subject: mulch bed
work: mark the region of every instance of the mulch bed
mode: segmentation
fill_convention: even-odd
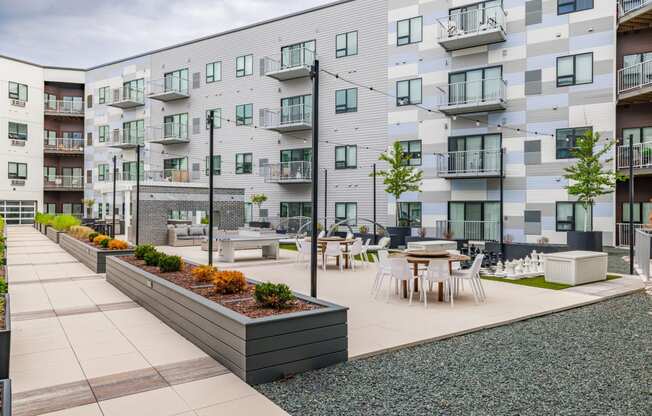
[[[139,260],[132,256],[121,256],[120,259],[188,290],[234,311],[250,318],[259,318],[286,314],[296,312],[313,310],[322,308],[322,306],[308,302],[298,298],[291,302],[289,307],[281,309],[267,308],[260,306],[255,300],[253,296],[254,290],[254,285],[248,284],[244,292],[235,294],[223,294],[217,293],[211,284],[203,284],[195,282],[191,275],[191,270],[195,267],[185,263],[182,271],[164,273],[160,272],[158,267],[154,266],[147,266],[143,260]]]
[[[95,245],[86,238],[80,238],[67,234],[69,236],[93,248],[97,249],[101,251],[115,251],[117,250],[113,250],[99,246]],[[134,247],[130,246],[129,245],[128,249],[132,249]]]

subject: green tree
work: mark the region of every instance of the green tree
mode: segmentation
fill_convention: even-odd
[[[389,167],[387,170],[379,170],[376,175],[383,177],[383,182],[386,192],[395,197],[396,203],[396,224],[399,225],[399,200],[401,195],[406,192],[421,192],[420,188],[423,177],[423,172],[415,167],[409,165],[410,156],[403,151],[401,143],[396,141],[390,149],[379,156],[379,160],[388,163]]]
[[[584,224],[584,231],[589,231],[588,219],[590,210],[598,197],[615,192],[617,182],[626,179],[623,175],[607,167],[613,162],[611,158],[606,157],[616,143],[612,140],[607,140],[601,148],[595,149],[600,140],[600,134],[589,131],[576,139],[576,147],[570,151],[572,156],[577,159],[575,164],[565,169],[564,178],[568,180],[568,184],[564,186],[570,196],[575,196],[582,205],[586,212]]]
[[[255,204],[258,208],[259,212],[259,217],[262,204],[268,200],[268,197],[264,194],[255,194],[251,196],[251,203]]]

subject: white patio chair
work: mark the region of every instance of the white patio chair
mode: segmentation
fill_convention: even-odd
[[[325,237],[326,232],[323,230],[321,231],[320,231],[317,238],[320,239]]]
[[[462,290],[464,289],[463,281],[461,280],[459,281],[454,279],[453,284],[454,288],[453,288],[456,295],[459,293],[460,285]],[[461,262],[453,262],[450,267],[453,272],[460,270],[461,270]],[[459,255],[461,254],[459,250],[446,250],[446,252],[450,255]]]
[[[377,245],[369,245],[368,250],[376,251],[381,250],[388,248],[389,244],[390,244],[391,240],[389,237],[382,237],[379,241]]]
[[[306,261],[307,257],[306,267],[308,267],[310,263],[311,253],[311,246],[310,241],[306,240],[299,240],[298,238],[297,243],[298,250],[297,257],[297,262],[301,262]],[[321,256],[321,251],[318,246],[318,252],[317,261],[318,263]]]
[[[452,276],[456,281],[462,282],[465,280],[469,280],[476,304],[480,301],[484,301],[486,298],[485,292],[480,278],[479,273],[484,255],[479,253],[475,258],[473,263],[470,269],[454,271]]]
[[[383,280],[387,277],[390,278],[391,283],[391,266],[389,262],[389,252],[386,250],[381,250],[377,252],[378,258],[377,267],[377,271],[372,288],[371,292],[375,299],[380,291],[382,287]]]
[[[346,240],[350,240],[354,239],[354,235],[351,231],[347,231],[346,236]]]
[[[363,245],[361,239],[356,239],[353,244],[351,244],[348,250],[343,252],[343,255],[346,259],[348,256],[351,266],[352,270],[356,270],[355,269],[356,256],[362,256],[363,252]],[[363,259],[362,262],[364,266],[364,259]]]
[[[394,258],[390,258],[389,262],[391,270],[391,275],[392,281],[396,282],[397,290],[401,282],[405,281],[409,292],[409,304],[411,304],[413,296],[414,276],[407,261],[406,257],[396,257]],[[387,300],[389,301],[389,298],[391,285],[390,283],[390,288],[388,288]]]
[[[363,261],[368,263],[371,262],[370,255],[372,254],[368,253],[368,251],[371,240],[372,239],[367,239],[364,244],[362,250],[362,254],[361,254]]]
[[[344,270],[343,269],[343,253],[340,246],[340,243],[335,241],[327,242],[323,255],[323,270],[326,270],[326,267],[329,257],[334,257],[338,259],[340,271]]]
[[[421,289],[420,296],[424,302],[424,307],[427,308],[427,291],[426,287],[431,290],[434,283],[443,283],[445,293],[447,291],[447,296],[452,308],[453,304],[453,281],[449,269],[448,259],[431,259],[427,269],[421,276]]]

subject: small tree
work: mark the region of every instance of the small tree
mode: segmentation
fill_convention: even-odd
[[[396,203],[396,224],[399,225],[399,200],[401,195],[406,192],[421,192],[420,186],[423,178],[423,172],[409,165],[410,158],[404,151],[400,142],[396,141],[390,149],[379,156],[379,160],[389,163],[389,169],[377,171],[377,175],[384,178],[385,191],[395,197]]]
[[[588,216],[589,210],[593,205],[596,198],[615,192],[617,182],[626,179],[623,175],[605,166],[613,160],[609,158],[603,159],[613,147],[615,142],[609,140],[605,142],[603,147],[598,150],[594,149],[600,140],[600,134],[588,131],[583,136],[576,138],[576,146],[570,153],[578,160],[574,165],[566,168],[564,178],[569,181],[565,188],[569,195],[575,196],[582,205],[586,212],[583,231],[588,231]]]
[[[96,201],[94,199],[90,198],[88,199],[82,199],[81,201],[83,205],[87,208],[87,212],[90,212],[90,215],[92,215],[92,209],[95,204]]]
[[[264,194],[255,194],[251,196],[251,203],[255,204],[258,208],[259,212],[260,217],[260,213],[262,204],[268,200],[268,197]]]

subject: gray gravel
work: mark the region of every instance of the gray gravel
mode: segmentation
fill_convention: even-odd
[[[644,294],[636,294],[585,307],[454,338],[410,348],[303,374],[289,380],[258,386],[258,390],[293,415],[408,415],[412,416],[431,415],[652,415],[652,298]]]

